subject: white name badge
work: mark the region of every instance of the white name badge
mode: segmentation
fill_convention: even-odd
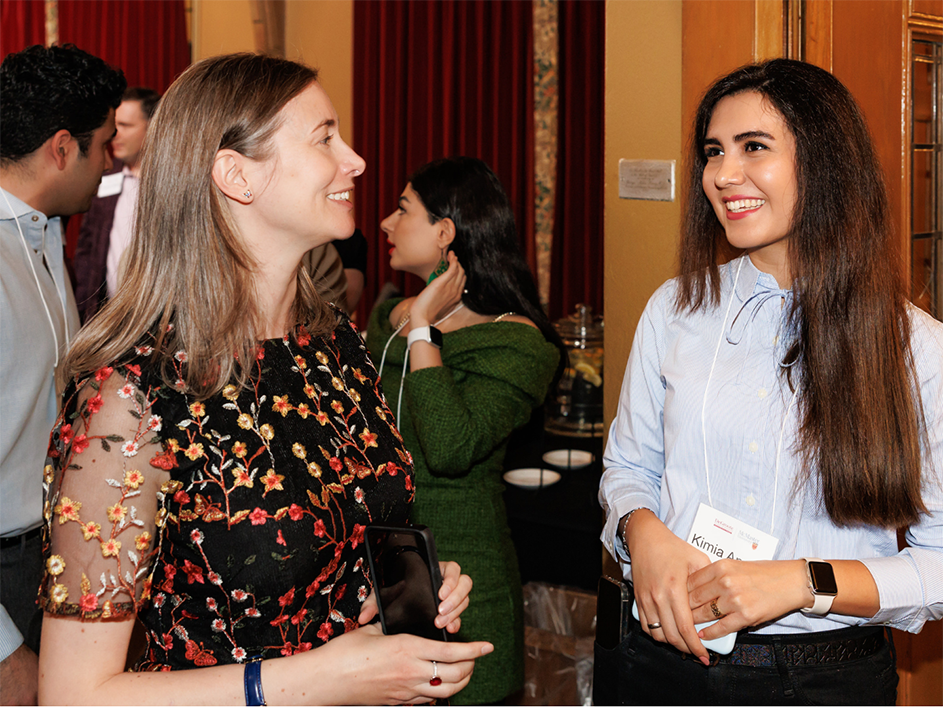
[[[712,562],[722,559],[751,560],[771,560],[779,540],[727,514],[712,508],[702,502],[699,507],[687,541],[710,557]]]
[[[103,198],[121,193],[124,175],[121,171],[113,174],[103,176],[101,180],[97,195],[99,198]]]

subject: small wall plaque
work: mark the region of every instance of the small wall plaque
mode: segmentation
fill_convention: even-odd
[[[639,160],[619,159],[619,197],[629,199],[668,201],[675,201],[675,160]]]

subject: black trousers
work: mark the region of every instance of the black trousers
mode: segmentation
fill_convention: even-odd
[[[772,638],[756,636],[742,638],[743,642],[758,641],[771,646],[776,665],[768,667],[722,663],[709,667],[666,644],[656,641],[642,631],[637,621],[631,619],[630,632],[616,649],[606,650],[595,644],[595,655],[593,698],[596,705],[757,705],[896,705],[898,679],[893,644],[888,631],[886,642],[875,654],[854,660],[820,665],[790,665],[782,648],[784,643],[854,639],[875,631],[875,627],[858,627],[814,634],[782,635]]]
[[[24,542],[0,549],[0,601],[23,636],[26,645],[38,654],[40,642],[42,613],[36,603],[43,567],[41,534],[36,534]]]

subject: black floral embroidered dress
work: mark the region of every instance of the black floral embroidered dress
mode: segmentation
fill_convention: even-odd
[[[370,522],[405,522],[413,495],[413,466],[377,384],[377,375],[357,332],[341,314],[332,337],[314,338],[300,330],[297,337],[263,342],[248,390],[227,386],[221,394],[200,403],[163,383],[157,371],[148,368],[149,346],[139,346],[128,360],[103,369],[70,387],[50,448],[50,462],[45,471],[46,572],[39,599],[47,612],[93,620],[120,619],[136,612],[145,627],[149,645],[137,669],[176,669],[240,662],[256,656],[269,658],[309,650],[355,627],[360,608],[370,589],[362,532]],[[185,363],[186,353],[177,353],[177,366]]]

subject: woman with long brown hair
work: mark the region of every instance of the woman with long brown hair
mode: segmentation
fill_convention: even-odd
[[[475,658],[491,650],[487,643],[452,644],[405,635],[385,636],[370,621],[376,614],[364,551],[364,529],[369,523],[406,521],[414,491],[412,467],[379,388],[378,377],[359,336],[345,315],[321,300],[301,259],[310,249],[354,232],[349,195],[365,163],[338,135],[337,114],[312,69],[292,62],[253,54],[210,58],[191,67],[171,86],[154,117],[145,146],[137,218],[126,277],[115,297],[77,337],[65,363],[63,410],[52,436],[46,479],[46,573],[39,598],[46,612],[40,661],[40,700],[45,703],[265,704],[265,695],[279,703],[314,704],[424,702],[452,695],[467,683]],[[456,633],[471,584],[454,563],[445,563],[437,626]],[[148,643],[133,672],[123,672],[136,617]]]
[[[859,109],[847,89],[823,69],[797,61],[775,60],[735,70],[709,88],[698,109],[690,159],[689,195],[681,246],[680,275],[654,293],[638,327],[606,453],[600,497],[608,516],[602,539],[633,581],[638,617],[624,643],[614,652],[597,650],[597,676],[618,675],[613,699],[631,703],[895,703],[897,678],[887,625],[914,632],[943,613],[943,325],[908,303],[879,163]],[[703,642],[739,632],[729,655],[709,654]],[[909,547],[898,553],[897,530],[905,530]],[[730,247],[743,254],[718,266]]]

